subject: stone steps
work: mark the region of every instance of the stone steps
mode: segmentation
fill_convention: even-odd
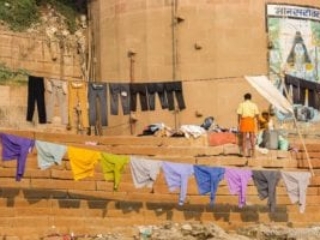
[[[68,233],[72,230],[80,234],[85,233],[97,234],[112,231],[112,227],[120,227],[155,224],[171,221],[183,222],[188,221],[212,221],[225,228],[232,229],[247,224],[260,222],[285,224],[289,222],[293,226],[307,226],[320,220],[320,214],[315,214],[320,202],[320,170],[318,166],[320,149],[313,141],[308,148],[315,175],[311,180],[307,195],[307,208],[304,214],[299,213],[298,206],[292,204],[281,180],[277,188],[277,209],[275,213],[270,213],[267,207],[266,200],[260,200],[253,182],[249,182],[247,193],[247,200],[249,205],[242,208],[238,208],[238,197],[231,195],[224,179],[219,184],[214,206],[210,205],[209,195],[199,196],[194,177],[190,177],[186,202],[182,207],[177,204],[179,192],[169,193],[163,174],[161,172],[152,191],[148,188],[136,189],[133,185],[130,166],[126,165],[118,192],[113,192],[113,182],[104,181],[100,165],[96,166],[95,173],[93,177],[77,181],[73,180],[70,164],[67,155],[63,160],[61,165],[45,170],[38,169],[37,162],[37,154],[35,150],[28,155],[25,174],[24,178],[19,182],[15,182],[16,161],[1,161],[0,168],[0,236],[9,236],[19,229],[19,233],[37,234],[41,235],[53,225],[61,232]],[[266,155],[260,154],[255,158],[237,157],[237,145],[226,145],[214,147],[207,146],[203,139],[197,139],[193,146],[191,139],[182,139],[147,137],[97,137],[47,133],[10,131],[10,133],[46,141],[120,154],[136,155],[143,155],[152,159],[193,164],[201,164],[210,166],[243,167],[254,169],[271,169],[297,171],[308,171],[308,163],[301,149],[297,152],[269,151]],[[87,142],[99,144],[88,146]]]

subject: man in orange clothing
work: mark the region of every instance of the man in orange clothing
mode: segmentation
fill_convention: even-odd
[[[252,97],[250,93],[246,93],[244,96],[244,101],[240,103],[237,109],[238,121],[239,130],[241,134],[242,138],[242,155],[246,154],[248,156],[247,136],[249,136],[252,152],[252,156],[256,155],[255,154],[255,131],[258,126],[259,109],[255,103],[251,101]]]

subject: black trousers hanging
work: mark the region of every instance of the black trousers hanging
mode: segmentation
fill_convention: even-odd
[[[100,120],[102,126],[106,126],[108,125],[107,116],[107,90],[106,92],[107,87],[106,83],[90,83],[89,86],[88,94],[89,106],[89,120],[90,126],[95,126],[97,120]],[[98,111],[97,106],[97,101],[99,101],[99,103],[100,111]],[[100,118],[102,119],[97,119],[98,113],[100,112]]]
[[[147,111],[148,109],[147,95],[147,91],[146,84],[144,83],[133,83],[130,85],[131,101],[131,111],[136,111],[137,109],[137,95],[139,95],[140,105],[142,111]]]
[[[28,83],[28,98],[27,111],[27,115],[26,120],[28,121],[32,121],[34,112],[35,110],[35,106],[37,103],[37,109],[38,113],[39,123],[42,124],[46,123],[46,119],[45,100],[45,95],[44,81],[43,77],[41,77],[29,76]]]
[[[182,110],[186,108],[182,90],[182,84],[183,83],[175,81],[177,82],[168,82],[164,83],[164,88],[167,95],[168,104],[169,106],[169,110],[175,110],[174,102],[174,98],[175,96],[178,106],[179,110]]]
[[[168,102],[164,87],[164,83],[160,82],[158,83],[148,83],[147,86],[149,110],[155,110],[155,108],[156,102],[155,104],[156,98],[156,94],[158,94],[162,109],[167,109],[168,107]]]
[[[129,83],[109,83],[110,101],[110,109],[111,115],[118,115],[119,96],[120,94],[120,99],[122,107],[123,114],[126,115],[130,114],[130,87]]]

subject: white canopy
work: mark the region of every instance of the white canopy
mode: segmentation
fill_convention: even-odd
[[[293,113],[293,108],[291,104],[280,92],[271,82],[266,76],[262,75],[263,76],[245,76],[246,80],[261,94],[264,98],[279,110],[284,113]]]
[[[280,92],[271,82],[267,77],[262,75],[263,76],[245,76],[246,80],[262,95],[265,99],[273,105],[279,110],[284,113],[293,113],[293,108],[291,104]],[[296,125],[300,140],[301,140],[303,147],[307,157],[309,168],[311,171],[313,176],[314,176],[314,172],[305,143],[297,124]],[[296,118],[294,117],[295,122],[296,122]]]

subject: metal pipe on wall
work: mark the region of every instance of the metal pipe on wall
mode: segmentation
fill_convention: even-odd
[[[172,0],[171,6],[172,14],[172,81],[176,81],[177,75],[176,70],[177,72],[177,39],[176,32],[177,18],[177,14],[178,0]],[[177,113],[176,106],[175,104],[174,111],[174,120],[175,130],[177,130]]]
[[[133,50],[129,50],[128,53],[129,63],[130,83],[134,83],[134,69],[135,57],[136,53]],[[132,136],[134,133],[134,127],[135,123],[132,112],[131,110],[129,116],[130,132]]]
[[[172,37],[172,77],[174,82],[176,79],[176,71],[177,59],[177,55],[176,40],[177,42],[176,35],[176,25],[177,7],[177,0],[172,0]]]

